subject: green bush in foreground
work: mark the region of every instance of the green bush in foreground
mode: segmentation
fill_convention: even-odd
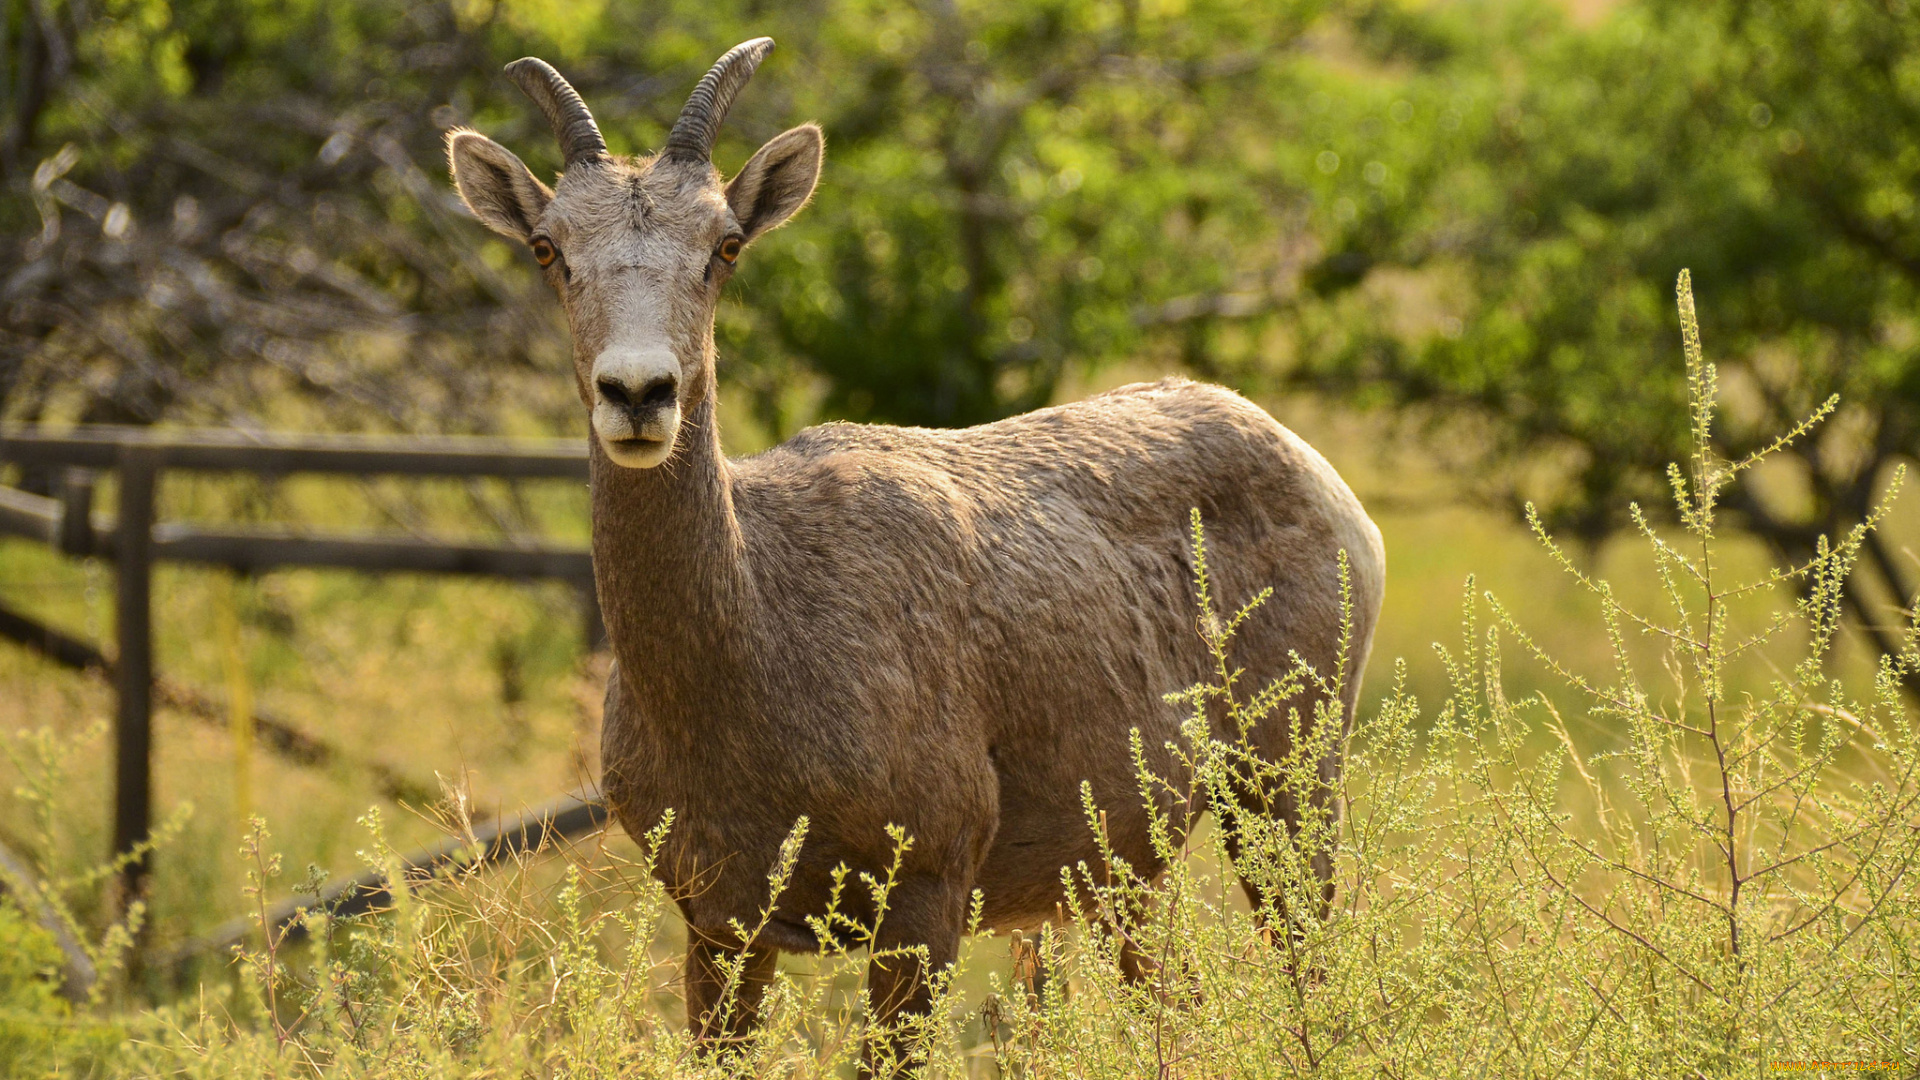
[[[1913,629],[1863,697],[1851,694],[1823,670],[1861,530],[1822,547],[1813,561],[1748,583],[1725,583],[1716,555],[1715,498],[1750,461],[1722,462],[1710,449],[1715,370],[1702,359],[1685,275],[1679,289],[1696,453],[1671,479],[1684,530],[1669,537],[1641,524],[1668,606],[1656,614],[1626,610],[1606,582],[1587,579],[1618,663],[1605,677],[1570,673],[1538,653],[1506,607],[1469,591],[1462,648],[1446,654],[1453,694],[1429,720],[1404,692],[1344,733],[1331,714],[1302,717],[1288,702],[1311,683],[1333,690],[1344,675],[1300,668],[1274,686],[1246,687],[1232,657],[1234,628],[1260,614],[1261,596],[1230,612],[1210,593],[1201,523],[1194,521],[1199,627],[1217,659],[1212,678],[1187,692],[1186,779],[1141,776],[1143,789],[1221,812],[1241,847],[1233,867],[1275,900],[1252,913],[1230,897],[1224,830],[1158,833],[1172,869],[1150,882],[1117,864],[1071,869],[1080,929],[1040,934],[1038,986],[994,969],[946,980],[933,1017],[908,1034],[908,1049],[941,1076],[1759,1076],[1798,1061],[1876,1061],[1909,1076],[1920,1062],[1920,751],[1899,684],[1920,662]],[[569,858],[556,885],[533,862],[402,892],[392,913],[344,925],[313,919],[314,949],[252,951],[239,986],[133,1018],[125,1065],[143,1074],[175,1076],[848,1076],[864,1033],[851,956],[829,956],[782,978],[769,999],[764,1033],[714,1059],[696,1052],[682,1030],[672,952],[652,947],[674,924],[645,864],[663,833],[640,839],[640,860]],[[1298,752],[1274,763],[1206,735],[1209,708],[1250,725],[1292,724]],[[1501,690],[1505,651],[1514,644],[1565,679],[1567,701],[1510,701]],[[1568,716],[1605,727],[1610,748],[1582,760],[1566,733]],[[1150,961],[1148,979],[1132,986],[1119,975],[1123,936]],[[260,890],[279,872],[257,828],[247,846]],[[1753,621],[1745,609],[1786,588],[1801,598],[1789,612]],[[1257,810],[1280,804],[1309,808],[1291,830]],[[1346,770],[1330,780],[1318,766],[1327,749],[1346,744]],[[818,928],[857,945],[863,929],[830,920]],[[846,887],[886,890],[888,881],[860,879]],[[1316,868],[1332,870],[1330,906]]]

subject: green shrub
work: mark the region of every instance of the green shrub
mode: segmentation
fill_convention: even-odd
[[[54,935],[25,913],[11,898],[0,897],[0,1077],[83,1076],[99,1075],[117,1051],[123,1034],[120,1025],[78,1013],[60,991],[67,959]]]
[[[54,936],[34,924],[10,901],[0,899],[0,1075],[25,1076],[46,1070],[70,1012],[67,1002],[58,996],[58,978],[63,958]]]

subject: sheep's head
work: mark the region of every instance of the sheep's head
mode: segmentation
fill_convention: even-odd
[[[527,246],[564,304],[572,333],[579,389],[594,431],[612,461],[625,467],[652,468],[671,456],[683,414],[709,394],[713,377],[712,326],[717,299],[746,245],[786,220],[809,199],[820,169],[824,140],[812,123],[788,131],[765,144],[731,181],[723,181],[710,157],[727,109],[774,43],[762,37],[729,50],[701,81],[686,104],[660,154],[625,160],[609,154],[597,126],[576,92],[549,64],[529,57],[508,65],[506,72],[543,109],[562,145],[566,168],[553,190],[542,184],[514,154],[475,131],[455,130],[447,138],[454,182],[465,204],[490,228]]]

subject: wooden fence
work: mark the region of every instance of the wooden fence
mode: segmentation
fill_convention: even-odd
[[[216,565],[243,572],[300,567],[564,580],[578,589],[590,646],[603,638],[588,550],[530,542],[482,544],[377,535],[320,533],[280,527],[211,527],[156,520],[156,493],[167,471],[244,473],[258,475],[317,474],[587,480],[586,447],[577,440],[510,440],[468,437],[288,436],[228,431],[156,431],[144,428],[86,427],[56,431],[31,428],[0,429],[0,463],[15,463],[52,480],[50,497],[0,485],[0,534],[32,539],[75,558],[95,557],[113,562],[115,577],[115,654],[0,607],[0,634],[72,668],[97,668],[111,677],[116,691],[113,854],[134,852],[151,832],[152,712],[157,688],[170,703],[207,712],[207,702],[190,690],[155,677],[152,644],[152,567],[157,560]],[[592,796],[564,798],[497,829],[503,837],[570,835],[600,826],[606,814]],[[344,751],[258,712],[253,720],[267,745],[296,760],[315,763],[344,756]],[[319,900],[336,906],[351,896],[374,896],[377,884],[364,875],[342,881]],[[113,472],[119,492],[114,516],[93,509],[95,478]],[[120,879],[123,898],[142,894],[148,867],[145,857],[129,860]],[[409,867],[437,866],[451,856],[435,848],[406,858]],[[419,795],[419,787],[391,774],[382,778],[389,795]],[[479,858],[519,849],[519,841],[488,844]]]

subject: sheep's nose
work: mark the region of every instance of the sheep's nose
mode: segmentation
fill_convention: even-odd
[[[629,413],[649,412],[675,404],[677,400],[677,379],[669,374],[650,380],[635,390],[616,378],[604,376],[597,381],[599,393],[609,403]]]

